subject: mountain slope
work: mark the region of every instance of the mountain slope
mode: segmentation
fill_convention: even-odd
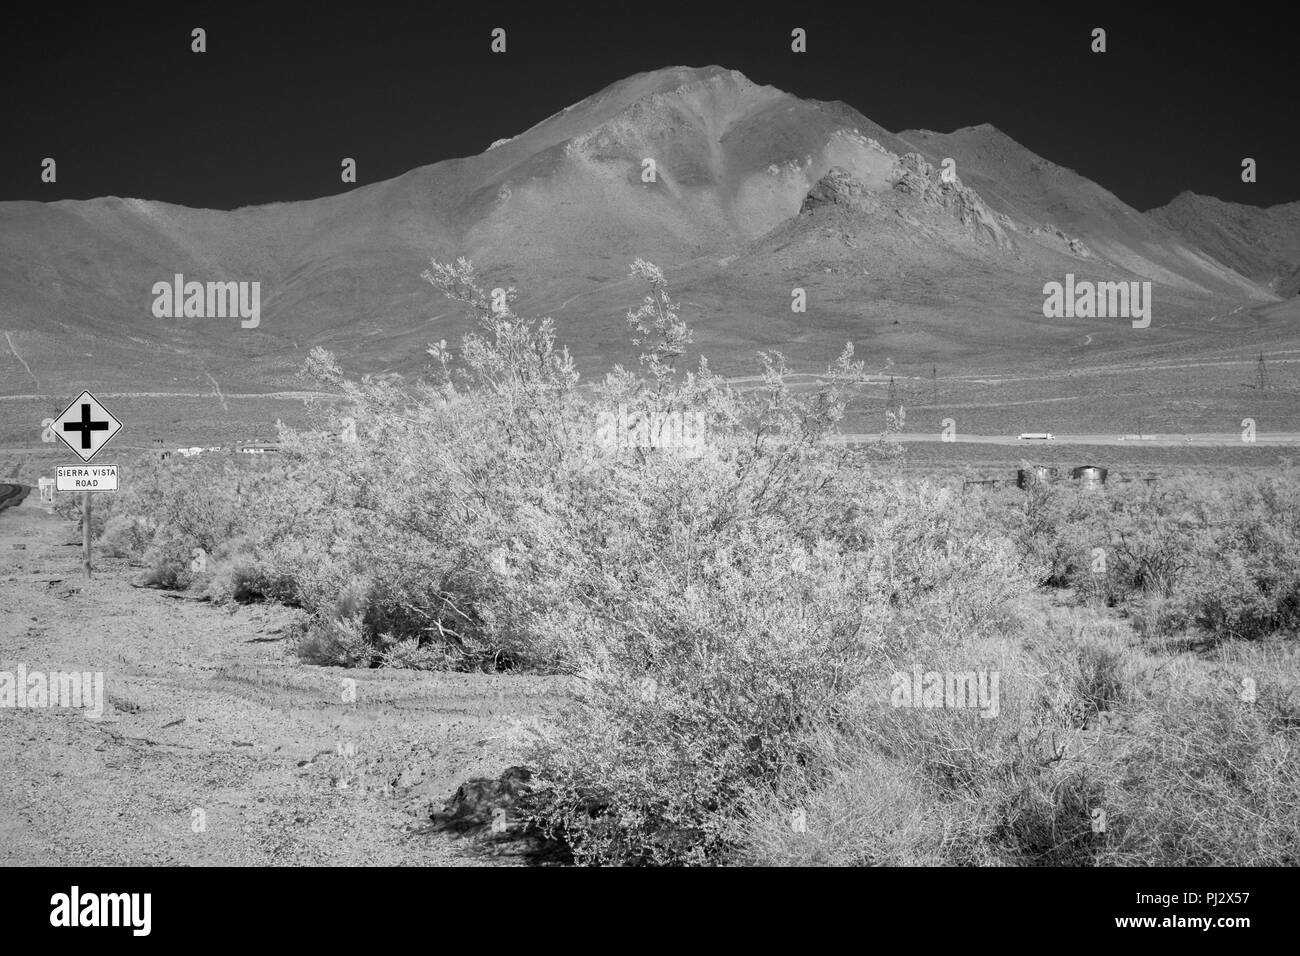
[[[1168,204],[1146,213],[1150,219],[1179,234],[1191,245],[1220,262],[1285,297],[1300,294],[1300,201],[1264,208],[1227,202],[1185,191]]]
[[[1157,283],[1194,294],[1239,295],[1264,302],[1272,298],[1248,280],[1202,254],[1174,232],[1152,221],[1099,185],[1028,150],[989,124],[984,124],[944,134],[909,130],[898,134],[901,141],[937,164],[945,157],[955,158],[957,172],[983,196],[992,208],[1025,225],[1027,234],[1068,244],[1076,238],[1103,264],[1116,266]]]

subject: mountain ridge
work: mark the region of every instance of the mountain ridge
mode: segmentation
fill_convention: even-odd
[[[627,357],[621,314],[636,296],[625,280],[628,261],[641,256],[674,270],[682,288],[721,311],[703,323],[701,340],[727,354],[789,335],[797,353],[819,353],[818,321],[826,335],[879,336],[876,288],[863,276],[898,276],[893,301],[935,327],[924,348],[941,350],[947,311],[965,304],[982,314],[999,311],[980,286],[1015,289],[1010,307],[1019,323],[1033,323],[1042,284],[1070,270],[1156,281],[1174,312],[1212,311],[1220,301],[1270,302],[1275,296],[1079,174],[1040,158],[987,123],[944,134],[922,131],[889,132],[843,102],[806,100],[715,65],[667,68],[628,76],[474,155],[417,167],[399,176],[319,199],[212,210],[124,197],[0,204],[0,322],[26,353],[81,380],[121,363],[182,382],[216,370],[253,383],[278,384],[311,344],[325,344],[362,370],[416,372],[425,340],[456,337],[469,323],[440,304],[419,277],[429,258],[469,257],[490,283],[519,286],[525,305],[574,323],[579,358],[594,366]],[[197,280],[261,281],[263,320],[255,331],[221,320],[157,320],[149,311],[151,285],[179,273]],[[876,200],[873,208],[801,218],[806,201],[834,168]],[[788,314],[791,284],[830,274],[842,284],[817,298],[818,318],[794,329]],[[998,331],[983,342],[957,336],[973,356],[996,359]],[[950,297],[912,296],[905,283],[941,287],[952,268]],[[16,361],[0,352],[4,381],[22,388]],[[946,157],[957,162],[952,182],[942,176]],[[1002,328],[1002,316],[990,314],[988,329]],[[123,340],[143,355],[125,354]]]
[[[1300,201],[1265,207],[1230,202],[1185,190],[1168,203],[1147,212],[1149,217],[1176,232],[1201,251],[1285,298],[1300,294]]]

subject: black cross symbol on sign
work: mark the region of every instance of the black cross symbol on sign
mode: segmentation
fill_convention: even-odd
[[[91,431],[108,430],[110,424],[106,421],[91,421],[91,407],[89,403],[81,403],[81,422],[63,422],[63,431],[81,431],[81,449],[88,450],[91,446]]]

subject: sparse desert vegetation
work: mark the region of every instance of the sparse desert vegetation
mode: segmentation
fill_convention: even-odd
[[[95,514],[100,546],[140,563],[142,582],[228,601],[275,600],[300,609],[297,651],[307,663],[571,674],[576,688],[560,717],[537,727],[529,758],[534,784],[522,808],[538,831],[563,840],[579,863],[646,865],[717,864],[1294,865],[1300,840],[1300,669],[1294,637],[1300,622],[1300,492],[1289,470],[1090,490],[1066,483],[1001,494],[971,494],[900,468],[903,450],[885,434],[865,450],[832,441],[864,380],[863,363],[846,347],[815,388],[792,389],[780,354],[760,355],[761,386],[739,391],[701,365],[677,367],[692,338],[659,268],[638,259],[631,272],[647,294],[627,318],[641,361],[585,386],[550,322],[517,315],[513,288],[495,302],[465,260],[431,265],[424,278],[473,315],[477,328],[457,351],[435,344],[425,385],[349,378],[326,350],[314,350],[307,372],[343,399],[321,402],[316,429],[283,428],[281,456],[131,462],[132,482]],[[900,707],[898,676],[996,674],[992,707],[955,707],[951,696]],[[672,415],[703,417],[703,443],[646,425]],[[601,428],[613,412],[640,427]]]

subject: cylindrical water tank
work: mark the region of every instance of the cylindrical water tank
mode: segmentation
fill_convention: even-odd
[[[1082,481],[1085,487],[1090,488],[1098,487],[1106,482],[1108,470],[1104,467],[1089,465],[1076,467],[1071,470],[1071,478]]]
[[[1026,488],[1033,484],[1044,484],[1056,481],[1059,476],[1059,470],[1053,466],[1040,465],[1025,469],[1020,469],[1017,473],[1017,487]]]

